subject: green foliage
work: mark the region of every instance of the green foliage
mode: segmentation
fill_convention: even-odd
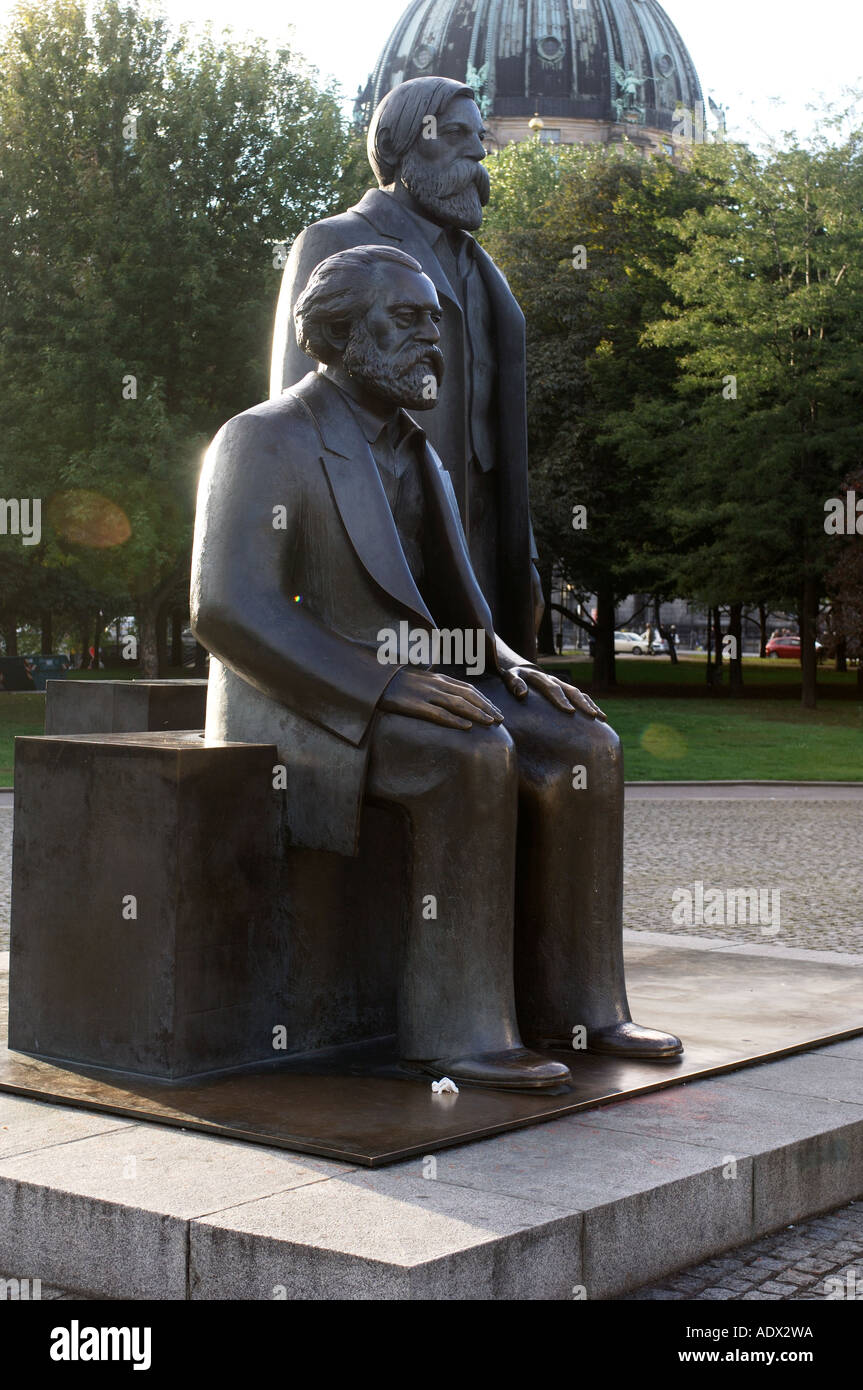
[[[859,534],[834,539],[835,555],[834,562],[826,577],[827,588],[830,599],[828,614],[828,642],[834,651],[844,642],[846,654],[863,662],[863,546]],[[847,491],[853,492],[857,502],[863,499],[863,467],[856,467],[844,480],[838,495],[845,497]]]
[[[38,606],[88,608],[97,593],[104,605],[150,605],[181,580],[190,541],[196,479],[203,445],[224,420],[265,396],[272,319],[280,278],[276,248],[354,191],[358,166],[334,93],[286,47],[273,51],[262,41],[170,30],[163,15],[147,6],[103,0],[90,10],[81,0],[26,1],[14,13],[0,44],[0,330],[0,474],[3,496],[42,497],[44,544],[26,550],[16,538],[0,537],[0,608],[14,606],[23,620]],[[127,539],[108,546],[87,542],[87,507],[100,508],[92,493],[118,508],[128,521]],[[83,526],[63,528],[71,510]]]
[[[823,526],[825,499],[834,495],[862,443],[863,348],[859,339],[863,312],[863,164],[859,134],[838,148],[823,141],[808,151],[797,147],[760,156],[739,145],[704,147],[692,162],[693,173],[714,191],[705,207],[688,209],[672,229],[680,247],[668,274],[669,302],[644,332],[642,343],[673,350],[679,369],[675,400],[641,399],[633,412],[609,420],[609,435],[635,465],[653,458],[658,438],[673,431],[679,465],[662,480],[659,497],[671,524],[676,586],[711,603],[757,597],[782,605],[797,602],[805,579],[820,587],[834,556]]]
[[[759,601],[787,609],[823,592],[840,547],[824,531],[824,501],[839,494],[863,442],[863,131],[845,129],[840,139],[832,127],[807,150],[794,143],[761,155],[730,143],[699,146],[680,166],[661,156],[644,157],[632,148],[513,146],[491,163],[493,195],[482,239],[506,273],[527,317],[531,491],[535,528],[546,570],[555,562],[578,594],[606,596],[607,627],[613,620],[610,604],[633,592],[693,597],[711,605]],[[856,624],[858,543],[854,541],[841,573],[834,571],[835,613]],[[572,505],[587,506],[588,530],[571,529]]]
[[[551,147],[532,142],[507,149],[491,161],[493,196],[482,241],[503,269],[526,314],[528,337],[528,392],[532,508],[541,557],[561,564],[566,577],[581,594],[605,592],[613,601],[635,590],[662,590],[667,584],[661,561],[663,518],[654,505],[656,480],[669,465],[666,432],[654,437],[652,454],[634,458],[607,435],[608,416],[660,398],[673,398],[674,353],[642,342],[641,334],[668,297],[667,271],[678,249],[672,226],[689,207],[700,207],[707,197],[702,181],[664,157],[645,158],[632,147]],[[587,506],[587,530],[572,529],[572,506]]]

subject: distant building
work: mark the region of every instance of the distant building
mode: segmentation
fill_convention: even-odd
[[[704,105],[698,74],[681,36],[656,0],[413,0],[393,30],[364,89],[357,92],[356,119],[365,125],[382,96],[405,79],[434,74],[461,80],[473,88],[489,129],[491,149],[538,134],[543,142],[569,144],[632,142],[648,150],[673,152],[678,142],[699,143],[704,140]]]

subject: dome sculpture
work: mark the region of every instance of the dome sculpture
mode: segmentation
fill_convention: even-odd
[[[698,76],[683,40],[657,0],[412,0],[388,39],[365,89],[357,94],[357,117],[366,122],[383,95],[404,80],[432,74],[455,78],[473,87],[495,146],[539,134],[540,139],[559,143],[614,142],[627,138],[650,149],[671,148],[671,138],[703,139],[703,98]]]

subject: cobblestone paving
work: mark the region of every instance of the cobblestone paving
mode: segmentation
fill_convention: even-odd
[[[740,944],[761,943],[863,954],[863,801],[804,800],[640,800],[628,802],[626,810],[625,921],[629,928],[726,939]],[[697,880],[709,888],[780,889],[780,932],[765,934],[759,924],[675,924],[672,919],[675,889],[692,889]],[[12,810],[0,809],[0,950],[8,948]]]
[[[632,800],[626,806],[625,893],[625,923],[629,928],[725,939],[742,945],[755,943],[863,954],[863,801],[804,800]],[[774,936],[756,923],[689,925],[672,921],[673,893],[680,888],[693,892],[696,880],[709,889],[779,889],[780,929]]]
[[[22,1276],[16,1281],[15,1276],[0,1274],[0,1301],[35,1301],[38,1292],[38,1301],[79,1301],[104,1300],[102,1295],[81,1294],[58,1287],[42,1284],[34,1287],[32,1278],[22,1290],[22,1282],[28,1276]],[[103,1301],[115,1301],[110,1298]]]
[[[688,1268],[656,1284],[646,1286],[616,1301],[677,1300],[761,1301],[810,1301],[845,1298],[863,1302],[863,1201],[858,1201],[824,1216],[815,1217],[709,1261]]]

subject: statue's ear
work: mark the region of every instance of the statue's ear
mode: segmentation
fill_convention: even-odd
[[[378,130],[375,141],[375,151],[380,168],[386,184],[389,184],[398,178],[401,159],[396,155],[391,133],[387,128]]]
[[[351,326],[350,320],[336,320],[320,324],[319,331],[329,345],[340,355],[344,352],[350,334]]]

